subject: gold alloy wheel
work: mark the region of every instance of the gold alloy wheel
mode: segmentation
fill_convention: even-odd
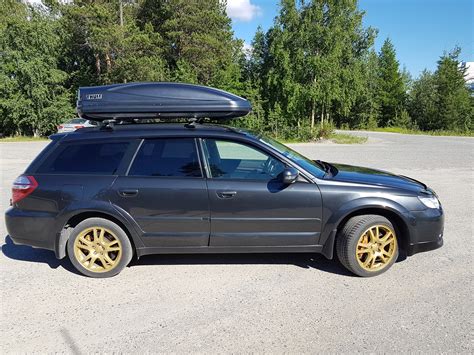
[[[74,243],[74,253],[77,261],[85,268],[90,271],[99,273],[104,272],[108,272],[116,267],[122,258],[122,246],[120,241],[113,232],[103,227],[89,227],[81,232],[77,237]]]
[[[397,248],[397,241],[395,233],[392,229],[384,225],[375,225],[366,230],[360,237],[357,246],[356,257],[359,264],[365,271],[377,271],[382,269],[390,263],[396,254]]]

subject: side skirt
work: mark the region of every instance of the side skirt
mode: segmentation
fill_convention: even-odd
[[[279,247],[255,246],[250,247],[240,246],[233,246],[225,247],[221,246],[215,247],[210,246],[196,247],[150,247],[137,249],[137,257],[153,254],[216,254],[223,253],[221,254],[250,253],[322,253],[324,246],[320,245],[310,245],[308,246],[283,246]]]

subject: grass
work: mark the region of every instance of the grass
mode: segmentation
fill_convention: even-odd
[[[366,143],[368,138],[366,137],[357,136],[349,134],[331,132],[327,138],[322,138],[319,140],[310,140],[310,141],[298,139],[289,139],[283,140],[276,138],[285,144],[302,143],[310,143],[327,142],[329,141],[336,144],[361,144]]]
[[[340,133],[331,133],[329,137],[329,140],[337,144],[362,144],[367,142],[367,137],[355,136],[355,135]]]
[[[474,137],[474,131],[470,131],[464,132],[444,130],[434,131],[423,131],[400,127],[380,127],[376,128],[366,129],[368,131],[386,132],[393,133],[407,134],[420,135],[443,136],[465,136]]]
[[[0,143],[7,142],[27,142],[42,141],[46,141],[49,139],[46,137],[41,137],[23,136],[11,136],[13,137],[8,137],[0,138]]]

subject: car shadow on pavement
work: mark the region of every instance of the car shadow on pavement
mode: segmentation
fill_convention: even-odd
[[[36,249],[29,246],[19,245],[15,245],[8,235],[5,238],[5,244],[2,245],[2,253],[7,257],[11,259],[30,262],[44,263],[48,265],[50,268],[55,269],[61,266],[65,269],[74,273],[78,274],[74,267],[67,258],[61,259],[62,260],[57,259],[52,251],[41,249]]]
[[[217,264],[228,265],[256,264],[261,265],[291,265],[306,269],[314,269],[325,272],[346,276],[356,277],[344,268],[336,259],[330,261],[320,254],[292,253],[275,253],[273,254],[195,254],[191,255],[187,254],[175,255],[166,254],[158,255],[149,255],[143,256],[138,260],[134,259],[129,266],[134,267],[148,265],[219,265]]]

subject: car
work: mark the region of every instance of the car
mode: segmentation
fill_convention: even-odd
[[[92,127],[97,125],[97,122],[80,118],[75,118],[61,124],[57,126],[58,133],[62,133],[71,132],[81,128],[88,127]]]
[[[100,126],[52,136],[49,144],[13,184],[11,207],[5,213],[7,230],[14,243],[52,250],[59,260],[67,256],[78,271],[86,276],[102,278],[117,275],[132,259],[151,254],[230,253],[321,253],[330,260],[337,256],[343,266],[356,275],[366,277],[378,275],[388,270],[401,254],[409,256],[443,246],[444,212],[436,193],[422,182],[376,169],[311,160],[269,137],[225,125],[203,122],[204,117],[211,117],[216,121],[243,116],[252,109],[246,99],[215,89],[193,85],[164,83],[136,83],[102,87],[80,88],[78,109],[81,116],[102,121]],[[161,123],[143,123],[142,118],[158,117]]]

